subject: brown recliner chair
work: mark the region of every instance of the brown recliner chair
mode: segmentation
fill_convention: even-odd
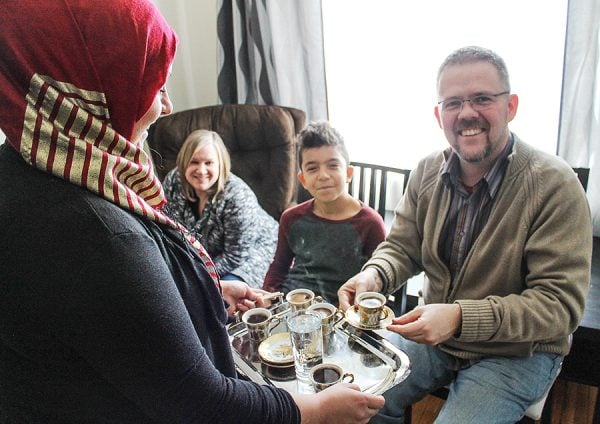
[[[302,110],[287,107],[264,105],[249,105],[243,104],[211,106],[182,111],[159,119],[151,128],[148,141],[157,174],[161,181],[169,171],[175,167],[177,155],[188,134],[197,129],[205,129],[217,132],[222,138],[230,153],[232,164],[232,172],[244,180],[254,191],[262,207],[271,215],[278,220],[282,212],[296,202],[297,178],[296,136],[305,124],[306,116]]]

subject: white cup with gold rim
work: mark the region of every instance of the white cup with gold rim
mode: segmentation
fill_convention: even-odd
[[[312,304],[315,297],[315,293],[308,289],[303,289],[301,288],[290,291],[286,296],[286,300],[288,303],[292,312],[308,309]]]
[[[250,339],[257,341],[262,341],[268,338],[273,328],[281,322],[280,318],[273,316],[271,310],[264,308],[254,308],[245,312],[242,316],[242,320],[246,325]]]
[[[358,306],[359,320],[360,324],[366,327],[377,327],[381,321],[386,319],[388,315],[388,310],[385,308],[386,298],[383,294],[375,292],[363,292],[358,295],[356,302]]]
[[[322,320],[322,330],[324,336],[328,334],[333,330],[333,326],[337,321],[343,317],[343,313],[337,309],[334,305],[326,302],[320,302],[318,303],[314,303],[308,307],[308,311],[318,314]]]

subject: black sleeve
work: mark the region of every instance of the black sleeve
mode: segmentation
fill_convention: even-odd
[[[65,311],[74,311],[67,314],[56,313],[55,328],[64,342],[78,352],[90,366],[145,414],[160,423],[248,423],[291,423],[300,421],[299,411],[288,392],[224,376],[213,364],[190,317],[173,277],[154,240],[147,235],[132,232],[116,235],[102,245],[96,245],[95,254],[81,259],[83,263],[81,275],[75,275],[71,282],[85,281],[85,288],[73,286],[64,295]]]

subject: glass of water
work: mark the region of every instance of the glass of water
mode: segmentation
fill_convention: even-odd
[[[287,324],[290,335],[293,351],[296,374],[297,379],[301,382],[305,383],[309,383],[310,379],[310,371],[312,367],[322,363],[323,357],[323,347],[321,323],[321,317],[306,310],[292,312],[287,318]]]

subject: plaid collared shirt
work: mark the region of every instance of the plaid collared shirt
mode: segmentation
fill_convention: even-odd
[[[509,142],[490,170],[484,176],[471,190],[467,190],[460,180],[460,174],[459,169],[460,165],[458,156],[453,150],[444,164],[442,175],[444,184],[451,192],[452,198],[450,208],[445,220],[440,241],[440,254],[450,271],[453,281],[458,274],[474,242],[487,222],[496,195],[503,179],[508,162],[507,157],[512,152],[513,138],[511,134]]]

